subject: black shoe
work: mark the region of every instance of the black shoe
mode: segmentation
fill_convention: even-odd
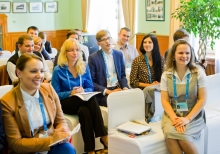
[[[108,149],[108,145],[107,147],[104,142],[100,136],[100,142],[103,144],[104,148],[104,149]]]

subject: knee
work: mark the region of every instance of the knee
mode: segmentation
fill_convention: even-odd
[[[62,144],[58,144],[54,147],[53,148],[49,153],[54,154],[58,154],[62,153],[69,154],[76,154],[76,152],[73,146],[69,143],[64,143]]]
[[[89,113],[90,115],[90,113],[89,109],[85,106],[81,106],[79,109],[78,114],[80,117],[85,116],[87,116]]]

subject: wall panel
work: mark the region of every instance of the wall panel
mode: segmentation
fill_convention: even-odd
[[[47,40],[51,42],[52,46],[53,47],[57,49],[58,50],[60,50],[61,47],[66,38],[65,38],[67,33],[68,33],[69,30],[56,30],[54,31],[43,31],[45,32],[47,36]],[[7,50],[11,51],[11,52],[15,50],[15,45],[20,35],[21,36],[22,34],[26,34],[26,32],[8,32],[10,33],[6,33],[5,42],[6,42],[5,45],[4,49]]]

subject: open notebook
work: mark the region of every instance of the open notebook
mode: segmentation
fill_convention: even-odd
[[[151,130],[151,127],[141,124],[134,122],[129,121],[127,122],[122,124],[116,127],[118,130],[123,131],[134,134],[140,134],[147,131]]]
[[[102,93],[100,92],[84,92],[80,93],[77,93],[72,96],[77,96],[83,100],[83,101],[87,101],[93,96],[99,93]]]

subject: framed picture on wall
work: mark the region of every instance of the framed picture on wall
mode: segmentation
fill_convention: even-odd
[[[26,13],[27,11],[27,3],[25,2],[13,2],[13,12],[16,13]]]
[[[146,8],[146,21],[164,21],[165,19],[165,0],[145,0]]]
[[[0,13],[10,13],[11,11],[11,4],[10,6],[11,2],[2,2],[4,1],[0,2]]]
[[[41,2],[29,2],[29,12],[32,13],[39,13],[43,12],[43,3]]]
[[[48,13],[54,13],[58,12],[58,2],[45,2],[45,12]]]

